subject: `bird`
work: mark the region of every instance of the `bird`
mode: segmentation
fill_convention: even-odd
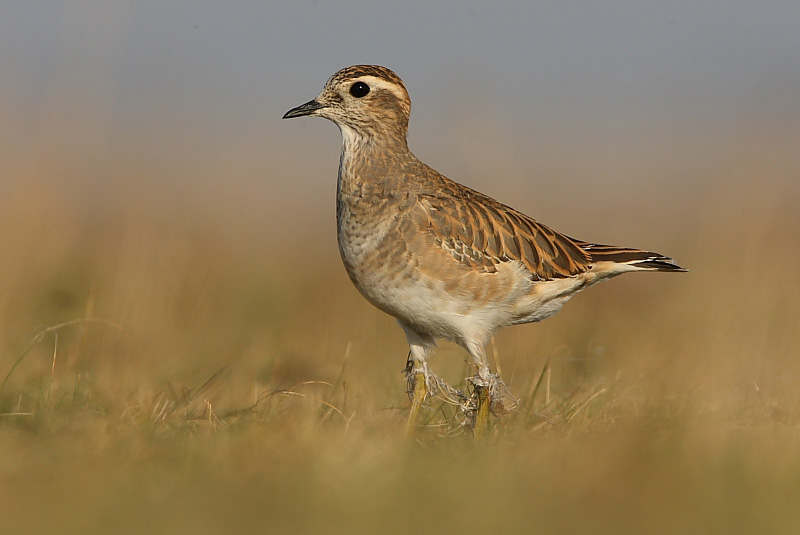
[[[401,78],[390,69],[376,65],[355,65],[341,69],[330,77],[317,97],[284,113],[284,119],[308,116],[327,118],[338,126],[342,140],[336,195],[338,249],[348,275],[355,287],[372,305],[397,319],[410,345],[406,371],[411,402],[408,426],[413,427],[422,404],[431,396],[443,390],[460,398],[470,415],[468,422],[475,434],[485,433],[489,414],[502,415],[517,403],[500,377],[491,371],[485,349],[492,336],[502,327],[541,321],[553,315],[571,298],[589,286],[627,272],[646,271],[685,272],[672,258],[650,251],[582,241],[557,232],[512,207],[450,179],[423,163],[409,150],[407,138],[411,106],[410,96]],[[467,381],[473,387],[469,397],[448,385],[430,370],[427,359],[439,339],[454,341],[468,352],[478,373]]]

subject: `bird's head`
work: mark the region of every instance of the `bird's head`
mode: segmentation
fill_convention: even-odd
[[[356,65],[339,70],[327,82],[321,93],[314,99],[288,111],[283,117],[284,119],[306,116],[319,116],[330,120],[338,125],[345,139],[349,138],[362,139],[368,138],[381,142],[401,141],[405,144],[411,105],[408,93],[401,79],[391,69],[374,65]]]

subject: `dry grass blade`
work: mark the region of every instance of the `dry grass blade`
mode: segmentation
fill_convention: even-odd
[[[567,423],[571,422],[580,411],[588,406],[594,399],[600,395],[605,393],[608,389],[602,388],[594,393],[587,399],[574,408],[566,419]]]
[[[106,319],[100,318],[80,318],[53,325],[42,330],[33,338],[28,346],[15,361],[1,383],[0,384],[0,393],[1,393],[12,374],[19,365],[37,344],[46,336],[51,333],[56,333],[60,329],[71,326],[92,323],[99,323],[109,325],[121,330],[123,328],[116,323]],[[53,368],[53,372],[55,365],[55,351],[54,349]]]

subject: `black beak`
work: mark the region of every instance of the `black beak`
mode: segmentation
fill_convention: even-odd
[[[283,119],[289,118],[293,118],[311,115],[315,111],[325,107],[325,105],[321,104],[316,100],[312,100],[308,102],[301,105],[290,110],[284,114]]]

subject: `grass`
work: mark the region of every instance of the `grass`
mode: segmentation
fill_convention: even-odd
[[[477,442],[461,425],[458,409],[438,399],[428,403],[413,441],[403,437],[408,404],[402,372],[407,348],[401,331],[392,320],[369,306],[351,287],[336,255],[332,222],[323,218],[308,227],[284,220],[302,243],[294,246],[268,213],[255,215],[219,197],[213,187],[190,203],[166,204],[164,189],[147,183],[137,193],[118,183],[98,198],[99,186],[74,189],[59,166],[26,173],[0,200],[0,428],[0,533],[313,533],[397,533],[415,530],[502,533],[794,533],[800,521],[800,332],[800,290],[792,278],[800,259],[795,155],[790,142],[784,152],[752,150],[720,163],[714,180],[664,224],[629,227],[618,242],[671,253],[692,273],[626,276],[587,291],[543,324],[506,329],[497,336],[490,351],[522,405]],[[433,358],[432,367],[454,385],[468,372],[463,351],[445,342]]]

